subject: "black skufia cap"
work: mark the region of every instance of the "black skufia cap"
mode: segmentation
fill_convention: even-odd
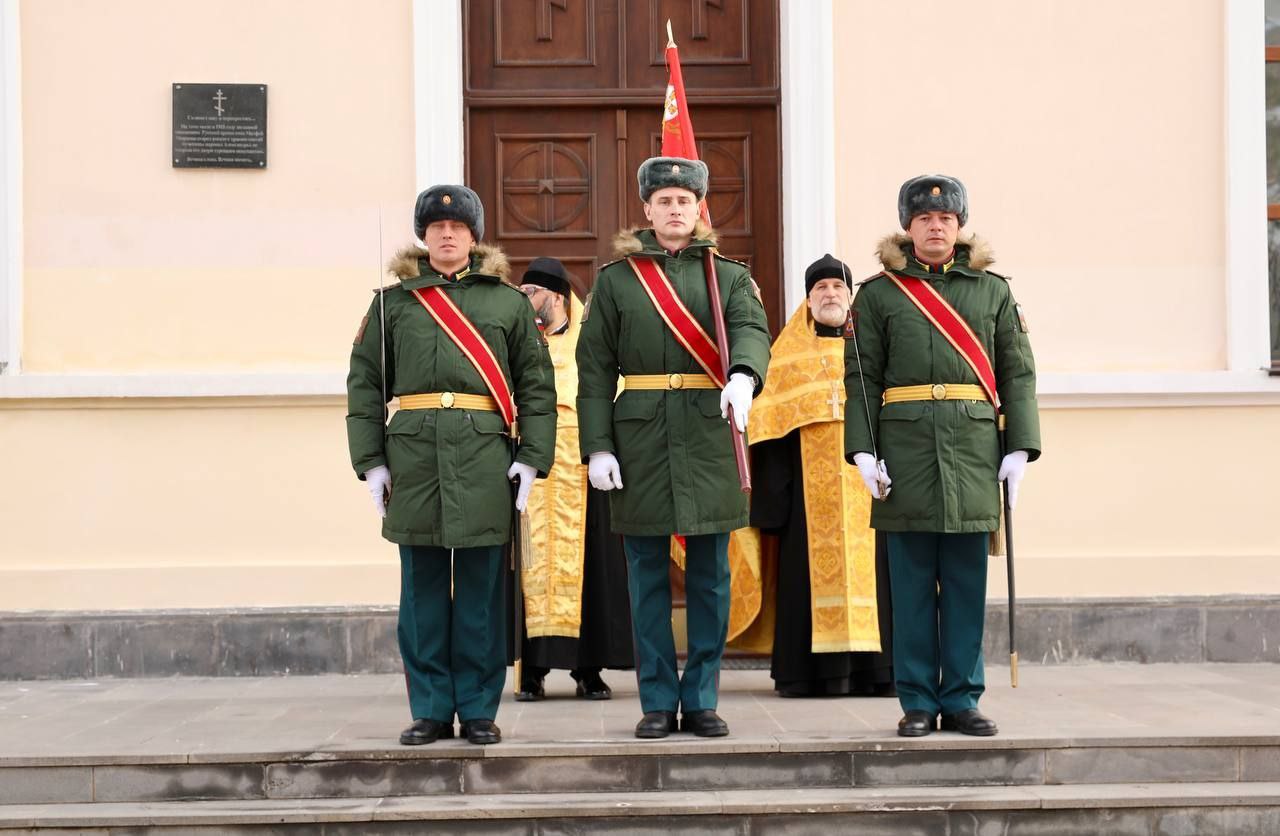
[[[827,278],[838,278],[843,280],[848,287],[852,289],[850,272],[845,264],[828,253],[814,262],[805,271],[805,287],[806,295],[811,292],[817,282]]]
[[[562,263],[558,259],[547,257],[539,257],[530,262],[522,278],[521,283],[538,285],[565,296],[570,295],[570,283],[568,275]]]

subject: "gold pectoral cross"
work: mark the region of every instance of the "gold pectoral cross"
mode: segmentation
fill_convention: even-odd
[[[832,408],[832,418],[837,420],[842,418],[841,409],[841,401],[839,395],[839,391],[840,381],[831,381],[832,392],[829,401]]]

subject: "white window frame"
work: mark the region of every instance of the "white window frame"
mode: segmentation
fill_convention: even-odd
[[[19,0],[0,0],[0,68],[0,375],[9,376],[21,373],[22,282],[22,181],[20,72],[21,68],[19,12]]]
[[[1228,371],[1249,374],[1270,367],[1269,291],[1267,209],[1265,47],[1265,0],[1234,0],[1225,6],[1225,39],[1226,80],[1225,111],[1227,157],[1226,164],[1226,254]]]
[[[1225,260],[1223,266],[1226,320],[1226,370],[1160,373],[1044,373],[1037,379],[1041,405],[1064,408],[1254,405],[1280,405],[1280,378],[1270,376],[1269,286],[1266,208],[1265,25],[1264,0],[1232,0],[1224,5],[1223,32],[1225,90],[1224,95]]]

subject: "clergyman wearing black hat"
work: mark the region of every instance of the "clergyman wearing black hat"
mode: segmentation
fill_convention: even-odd
[[[351,461],[358,477],[366,482],[382,524],[381,535],[399,546],[402,585],[397,633],[413,722],[400,736],[401,745],[421,745],[460,734],[476,745],[500,742],[501,734],[495,721],[506,673],[503,545],[511,538],[511,479],[520,483],[514,505],[523,511],[535,478],[552,469],[557,413],[552,370],[527,301],[507,282],[508,261],[498,247],[478,243],[484,233],[483,208],[476,193],[462,185],[437,185],[419,194],[412,217],[417,241],[399,252],[388,269],[400,281],[376,292],[355,338],[350,360],[347,425]],[[518,412],[519,442],[513,463],[507,429]],[[491,354],[502,377],[486,377],[496,366],[467,359]],[[387,402],[394,397],[399,405],[388,421]],[[499,402],[492,390],[511,393]],[[473,327],[458,327],[460,317]]]
[[[527,703],[547,697],[545,679],[552,669],[569,670],[578,699],[609,700],[612,691],[600,676],[602,669],[630,669],[634,663],[625,561],[620,537],[611,533],[608,494],[590,487],[579,449],[577,410],[578,367],[575,359],[583,308],[572,290],[570,278],[563,264],[555,258],[539,257],[530,262],[519,284],[534,308],[552,360],[557,393],[558,424],[555,464],[547,478],[538,482],[530,495],[528,509],[532,525],[532,542],[522,575],[526,630],[522,647],[523,667],[515,700]]]
[[[560,334],[568,328],[568,305],[571,287],[568,275],[563,265],[557,258],[539,257],[530,262],[521,280],[520,289],[528,296],[537,316],[539,327],[547,334]]]
[[[749,429],[754,488],[751,499],[751,525],[779,538],[771,671],[775,689],[782,697],[891,696],[894,688],[891,650],[891,611],[884,544],[868,526],[871,501],[855,471],[843,460],[844,353],[851,298],[851,272],[844,263],[827,253],[805,270],[806,299],[797,307],[771,347],[769,377],[752,412]]]

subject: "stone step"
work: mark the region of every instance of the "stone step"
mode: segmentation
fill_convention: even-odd
[[[1031,836],[1226,833],[1280,833],[1280,781],[1170,784],[1083,784],[1068,786],[799,789],[594,793],[498,794],[468,797],[411,796],[340,799],[9,805],[0,807],[0,832],[58,830],[103,834],[132,832],[145,827],[147,833],[229,834],[258,832],[323,834],[452,832],[535,836],[585,833],[740,834],[744,835],[856,832],[864,836],[912,833],[994,833]]]
[[[1213,782],[1243,785],[1280,781],[1280,736],[1038,738],[1007,736],[983,739],[938,733],[925,739],[785,736],[699,740],[682,735],[659,741],[592,741],[557,743],[506,743],[481,748],[456,739],[420,747],[366,748],[345,744],[312,751],[216,752],[0,757],[0,805],[217,801],[231,803],[331,799],[434,797],[442,805],[479,798],[541,793],[651,793],[681,791],[904,789],[916,787],[1042,787],[1115,784],[1167,784]]]

